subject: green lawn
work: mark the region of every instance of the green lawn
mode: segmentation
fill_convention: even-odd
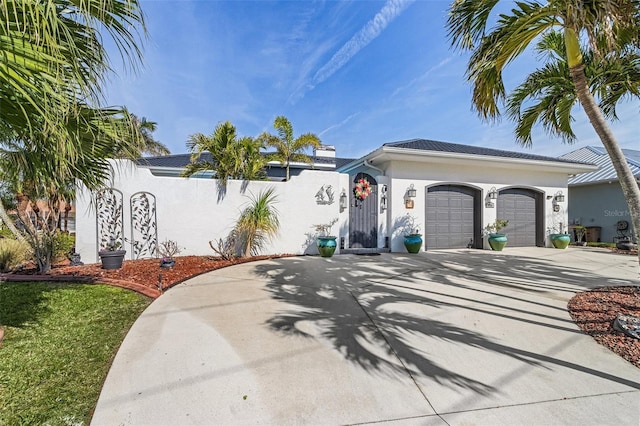
[[[131,291],[102,285],[94,285],[34,282],[30,283],[0,283],[0,323],[5,329],[5,337],[0,352],[0,425],[47,424],[51,425],[88,424],[112,360],[127,332],[135,320],[152,300]]]

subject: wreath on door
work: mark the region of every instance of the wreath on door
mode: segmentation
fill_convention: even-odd
[[[356,198],[362,201],[366,199],[371,193],[371,185],[366,178],[360,178],[357,182],[354,188],[354,194]]]

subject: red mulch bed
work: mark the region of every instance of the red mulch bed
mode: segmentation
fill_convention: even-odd
[[[134,290],[149,297],[156,298],[162,294],[159,285],[161,275],[161,286],[163,291],[179,283],[203,273],[233,265],[259,260],[292,256],[290,255],[276,255],[272,256],[258,256],[225,260],[219,257],[203,256],[188,256],[176,257],[175,265],[171,268],[160,268],[160,259],[125,260],[121,269],[113,270],[102,269],[100,263],[75,266],[55,265],[48,274],[41,275],[34,269],[26,269],[16,274],[0,274],[0,279],[8,281],[31,281],[36,280],[81,282],[94,283],[104,283]]]
[[[624,286],[622,287],[606,287],[576,294],[568,303],[568,309],[571,316],[578,326],[586,333],[590,335],[600,344],[608,348],[636,366],[640,368],[640,340],[628,336],[613,329],[612,324],[614,320],[619,314],[640,316],[640,286]]]

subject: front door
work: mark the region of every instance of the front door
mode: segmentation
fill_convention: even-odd
[[[350,196],[349,244],[350,248],[377,248],[377,223],[378,213],[377,208],[378,204],[377,183],[373,177],[365,173],[358,173],[352,181]],[[353,190],[360,179],[366,179],[371,186],[371,193],[363,200],[357,198]]]

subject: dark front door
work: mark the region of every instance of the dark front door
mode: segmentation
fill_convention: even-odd
[[[377,184],[376,180],[371,176],[365,173],[358,173],[352,181],[352,185],[350,193],[350,208],[349,213],[350,217],[349,226],[350,231],[349,238],[349,244],[350,248],[377,248],[377,207],[378,203]],[[371,194],[363,200],[356,198],[353,189],[361,178],[367,179],[371,186]]]

